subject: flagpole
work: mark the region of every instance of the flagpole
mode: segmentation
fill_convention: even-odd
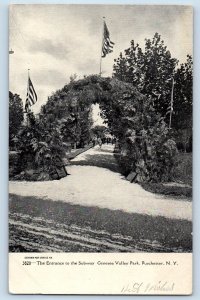
[[[105,17],[103,17],[103,22],[102,37],[101,49],[100,56],[100,73],[99,73],[101,77],[102,71],[102,49],[103,45],[104,33],[104,27]]]
[[[26,116],[27,120],[27,127],[31,126],[30,125],[29,115],[30,111],[30,107],[28,105],[28,111]],[[28,69],[28,77],[27,92],[27,93],[29,99],[29,93],[28,95],[29,91],[29,82],[30,74],[29,73],[30,69]]]
[[[27,90],[27,94],[29,98],[29,91],[30,93],[29,88],[29,80],[30,76],[29,72],[30,74],[30,69],[28,69],[28,79]],[[28,107],[28,112],[30,109],[30,107]]]
[[[171,128],[172,119],[173,105],[173,101],[174,87],[174,78],[172,78],[172,83],[171,96],[171,100],[170,113],[169,128],[170,130]]]

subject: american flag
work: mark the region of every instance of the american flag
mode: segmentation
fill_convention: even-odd
[[[102,50],[102,57],[104,57],[108,54],[112,52],[113,52],[113,47],[114,43],[110,40],[110,34],[109,32],[106,24],[104,20],[104,28],[103,35]]]
[[[34,88],[31,80],[29,76],[28,80],[27,95],[26,97],[25,110],[27,113],[30,112],[30,106],[34,105],[37,101],[37,95]]]

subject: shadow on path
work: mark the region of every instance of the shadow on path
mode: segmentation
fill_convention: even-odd
[[[93,148],[92,151],[93,149],[92,153],[86,154],[88,153],[85,154],[84,159],[76,160],[75,161],[71,160],[71,165],[91,166],[95,166],[108,169],[114,172],[120,173],[119,167],[113,155],[112,156],[113,151],[112,150]]]
[[[118,210],[113,210],[95,207],[75,205],[58,201],[45,200],[41,198],[31,197],[24,197],[13,194],[9,196],[10,226],[10,252],[31,252],[101,252],[191,252],[192,248],[192,238],[191,234],[192,228],[192,223],[185,220],[174,220],[159,216],[156,217],[134,213],[128,213]]]
[[[99,154],[91,155],[87,154],[89,155],[86,155],[86,160],[72,161],[71,160],[71,165],[89,166],[95,166],[108,169],[114,172],[120,173],[119,172],[119,168],[117,164],[114,160],[111,160],[111,156],[109,155],[103,155],[103,156]]]

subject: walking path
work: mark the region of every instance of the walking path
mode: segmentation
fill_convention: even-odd
[[[192,220],[192,207],[191,203],[183,200],[179,201],[172,198],[168,198],[145,191],[141,186],[135,183],[130,183],[118,172],[118,168],[113,155],[113,145],[103,145],[101,149],[97,146],[79,155],[72,161],[72,165],[67,166],[67,170],[71,175],[60,180],[41,182],[17,182],[11,181],[9,185],[9,192],[21,196],[34,196],[55,201],[59,201],[93,207],[106,208],[113,210],[119,210],[130,213],[135,213],[153,216],[162,216],[167,218],[188,220]]]

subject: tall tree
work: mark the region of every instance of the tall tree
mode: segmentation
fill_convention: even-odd
[[[123,57],[122,52],[119,57],[115,62],[113,69],[114,71],[113,75],[121,80],[133,84],[143,95],[151,96],[155,107],[158,112],[164,117],[170,104],[170,97],[172,85],[172,81],[178,61],[177,59],[171,57],[171,55],[169,51],[158,33],[155,33],[153,39],[145,39],[145,47],[144,51],[140,48],[138,44],[135,45],[134,41],[131,41],[131,45],[130,48],[126,49]]]
[[[192,118],[193,84],[193,61],[191,56],[187,54],[187,61],[181,65],[176,71],[175,78],[174,95],[173,108],[172,123],[172,127],[175,132],[179,146],[185,151],[192,151]]]
[[[174,117],[172,120],[173,129],[174,127],[176,130],[181,129],[192,128],[192,100],[193,94],[192,90],[193,82],[193,61],[191,56],[187,54],[187,61],[184,63],[180,65],[180,66],[176,71],[175,77],[174,100]]]

